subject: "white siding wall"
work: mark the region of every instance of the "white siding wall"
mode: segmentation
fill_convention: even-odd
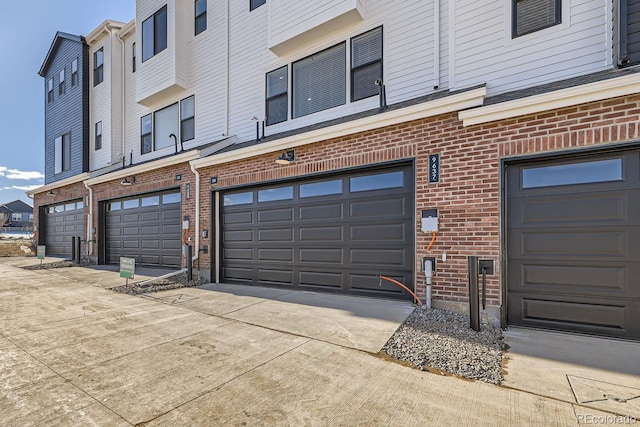
[[[95,170],[109,165],[111,161],[111,148],[113,136],[111,109],[114,102],[112,95],[114,89],[112,83],[112,76],[119,73],[118,68],[111,68],[118,65],[113,63],[113,42],[106,31],[96,40],[90,46],[89,64],[90,84],[89,82],[90,99],[89,142],[90,164],[90,169]],[[101,48],[104,50],[103,82],[94,87],[94,53]],[[95,124],[102,120],[102,149],[95,151]]]
[[[453,35],[455,42],[452,47],[455,87],[464,87],[486,82],[489,95],[510,91],[598,71],[611,66],[610,35],[610,18],[607,11],[610,7],[609,0],[562,0],[563,15],[561,24],[516,38],[511,38],[511,0],[456,0],[451,2],[455,25]]]

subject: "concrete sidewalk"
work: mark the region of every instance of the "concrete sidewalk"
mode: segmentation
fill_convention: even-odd
[[[161,425],[445,425],[560,426],[622,420],[613,414],[627,414],[626,409],[603,407],[561,389],[555,377],[565,370],[559,368],[548,376],[543,366],[530,388],[527,357],[546,358],[523,345],[532,341],[527,331],[506,332],[509,345],[506,381],[502,387],[419,371],[376,356],[378,350],[413,308],[408,303],[267,289],[216,285],[179,289],[138,297],[114,293],[106,288],[123,284],[116,271],[80,267],[32,271],[18,268],[15,260],[0,259],[0,425]],[[602,382],[610,374],[633,390],[639,364],[631,364],[628,373],[615,366],[589,366],[585,363],[568,381],[578,390],[583,377]],[[638,343],[616,342],[624,344],[625,358],[634,362],[640,353]],[[570,368],[577,368],[572,362],[560,361]],[[638,404],[633,398],[624,403]]]

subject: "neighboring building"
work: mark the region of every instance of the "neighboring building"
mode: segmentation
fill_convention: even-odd
[[[33,208],[21,200],[16,200],[11,202],[0,205],[0,223],[2,227],[23,228],[33,228]]]
[[[402,289],[379,278],[381,274],[399,280],[425,299],[424,258],[434,257],[433,306],[465,311],[468,305],[468,256],[478,256],[493,266],[487,277],[485,316],[504,325],[525,325],[640,339],[640,284],[635,280],[640,264],[638,229],[640,185],[640,33],[637,29],[639,0],[471,0],[392,3],[384,0],[259,1],[199,0],[137,0],[135,19],[128,23],[106,21],[77,45],[89,58],[82,80],[87,83],[75,106],[88,121],[77,125],[90,135],[78,148],[77,166],[58,178],[55,151],[47,150],[46,185],[32,192],[40,239],[48,245],[59,236],[82,236],[83,254],[101,264],[116,264],[121,256],[135,257],[139,265],[175,268],[186,266],[181,245],[191,244],[196,268],[211,281],[410,299]],[[59,33],[41,71],[45,80],[66,62]],[[45,125],[54,128],[67,114],[48,101]],[[422,218],[437,213],[437,220],[422,227]],[[70,243],[59,245],[61,254],[71,254]],[[46,133],[54,142],[61,129]]]

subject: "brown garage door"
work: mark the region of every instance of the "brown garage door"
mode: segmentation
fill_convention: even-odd
[[[108,264],[118,264],[120,257],[127,257],[136,259],[136,264],[141,266],[179,268],[181,264],[181,197],[179,192],[149,194],[135,197],[110,201],[106,203],[105,222],[106,239],[105,246],[105,259]]]
[[[414,244],[414,184],[412,166],[334,176],[292,183],[258,187],[222,193],[222,280],[229,283],[284,286],[289,288],[408,298],[407,294],[398,287],[387,282],[380,283],[379,275],[387,275],[413,288]]]
[[[46,254],[53,256],[62,256],[72,258],[72,237],[79,237],[84,240],[83,220],[84,204],[82,200],[77,200],[49,206],[45,208],[44,244],[46,245]]]
[[[640,338],[640,152],[635,150],[622,152],[584,156],[570,160],[564,159],[508,165],[507,170],[507,245],[508,323],[567,330],[630,338]]]

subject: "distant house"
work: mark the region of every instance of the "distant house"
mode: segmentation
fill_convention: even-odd
[[[5,227],[33,227],[33,208],[19,199],[11,202],[0,205],[0,224]]]

